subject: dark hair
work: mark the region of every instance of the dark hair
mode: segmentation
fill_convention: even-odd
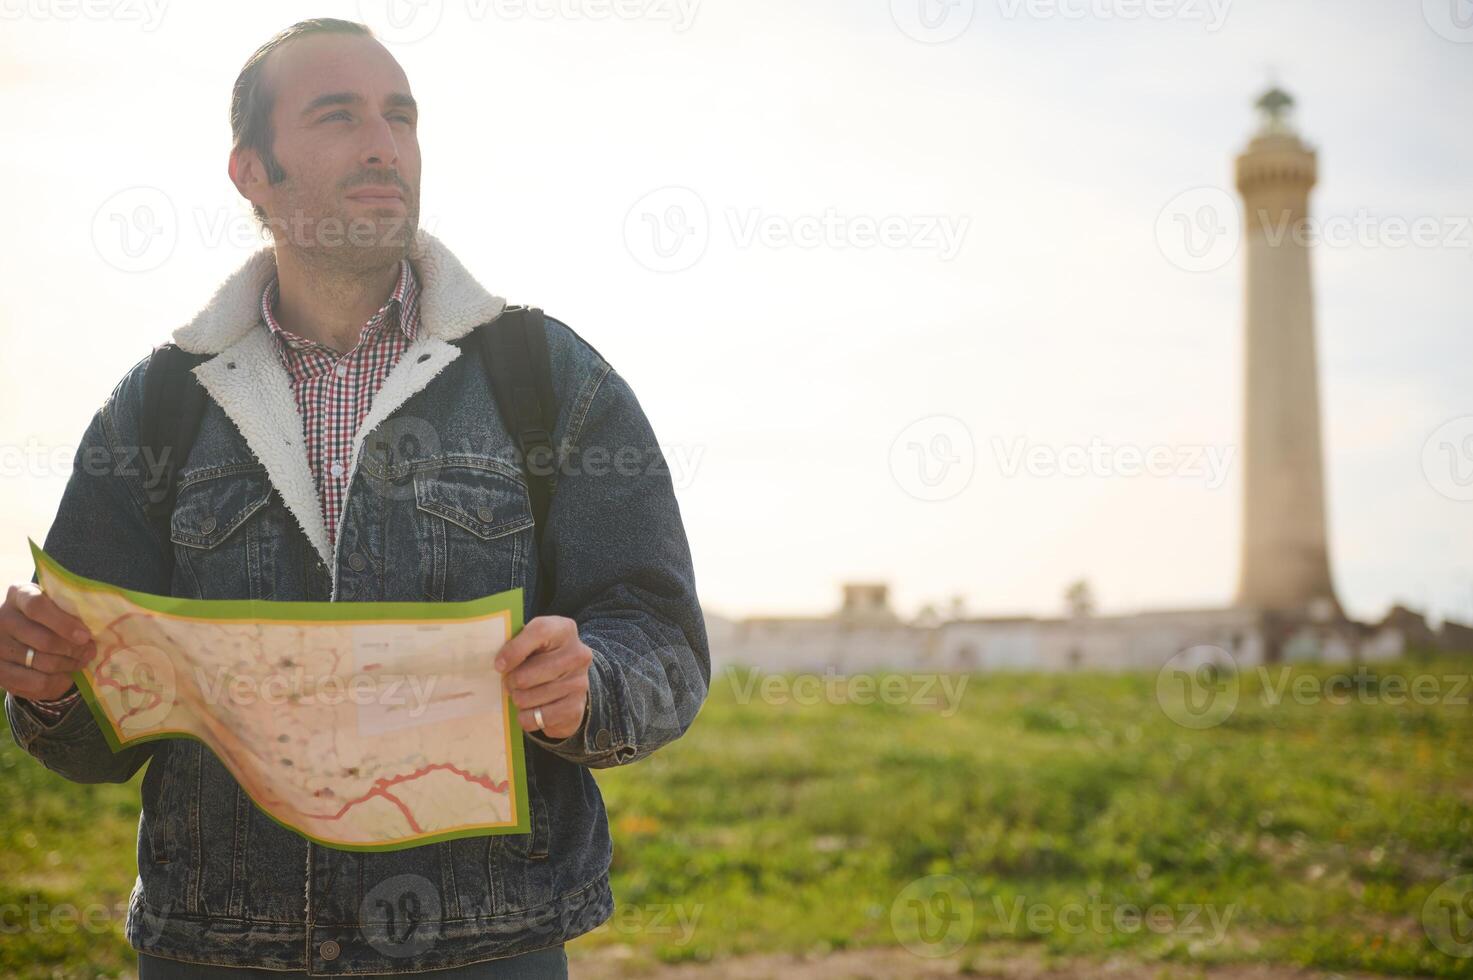
[[[258,48],[247,60],[233,86],[230,116],[234,151],[254,149],[262,159],[270,184],[278,183],[287,176],[273,153],[274,135],[271,118],[275,95],[266,82],[263,71],[267,57],[274,51],[293,39],[316,34],[349,34],[373,37],[371,29],[364,24],[335,18],[313,18],[296,23],[278,33]],[[268,217],[260,205],[252,205],[252,212],[264,227]]]

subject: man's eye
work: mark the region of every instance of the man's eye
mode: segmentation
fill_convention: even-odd
[[[413,120],[405,114],[399,113],[401,114],[396,114],[393,118],[402,120],[407,123],[412,123]]]
[[[348,113],[343,110],[338,110],[323,117],[323,121],[329,120],[335,117],[339,117],[348,118]]]

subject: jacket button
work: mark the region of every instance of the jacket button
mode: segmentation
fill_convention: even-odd
[[[485,505],[480,505],[477,509],[477,517],[483,522],[490,523],[493,513],[491,508]]]
[[[336,959],[340,952],[340,945],[335,941],[331,940],[327,940],[320,945],[319,952],[323,959],[330,961]]]
[[[351,569],[356,572],[362,572],[366,566],[365,560],[361,554],[354,553],[350,558],[348,563]]]
[[[596,733],[595,741],[596,747],[600,749],[608,749],[611,740],[609,732],[605,729],[601,729]]]
[[[217,521],[215,517],[209,516],[202,521],[200,527],[201,532],[207,534],[213,531],[217,525]]]

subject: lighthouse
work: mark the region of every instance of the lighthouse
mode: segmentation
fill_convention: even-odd
[[[1236,184],[1244,202],[1244,302],[1245,344],[1243,530],[1237,605],[1272,613],[1323,620],[1342,615],[1332,584],[1328,554],[1313,293],[1310,262],[1309,195],[1317,180],[1317,154],[1299,137],[1292,122],[1293,99],[1276,87],[1258,99],[1259,127],[1236,161]]]

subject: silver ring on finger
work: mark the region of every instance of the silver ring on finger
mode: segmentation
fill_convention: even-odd
[[[533,716],[538,730],[542,730],[545,728],[542,707],[536,707],[533,712]]]
[[[26,650],[24,665],[27,669],[32,668],[35,657],[35,650],[28,647]]]

